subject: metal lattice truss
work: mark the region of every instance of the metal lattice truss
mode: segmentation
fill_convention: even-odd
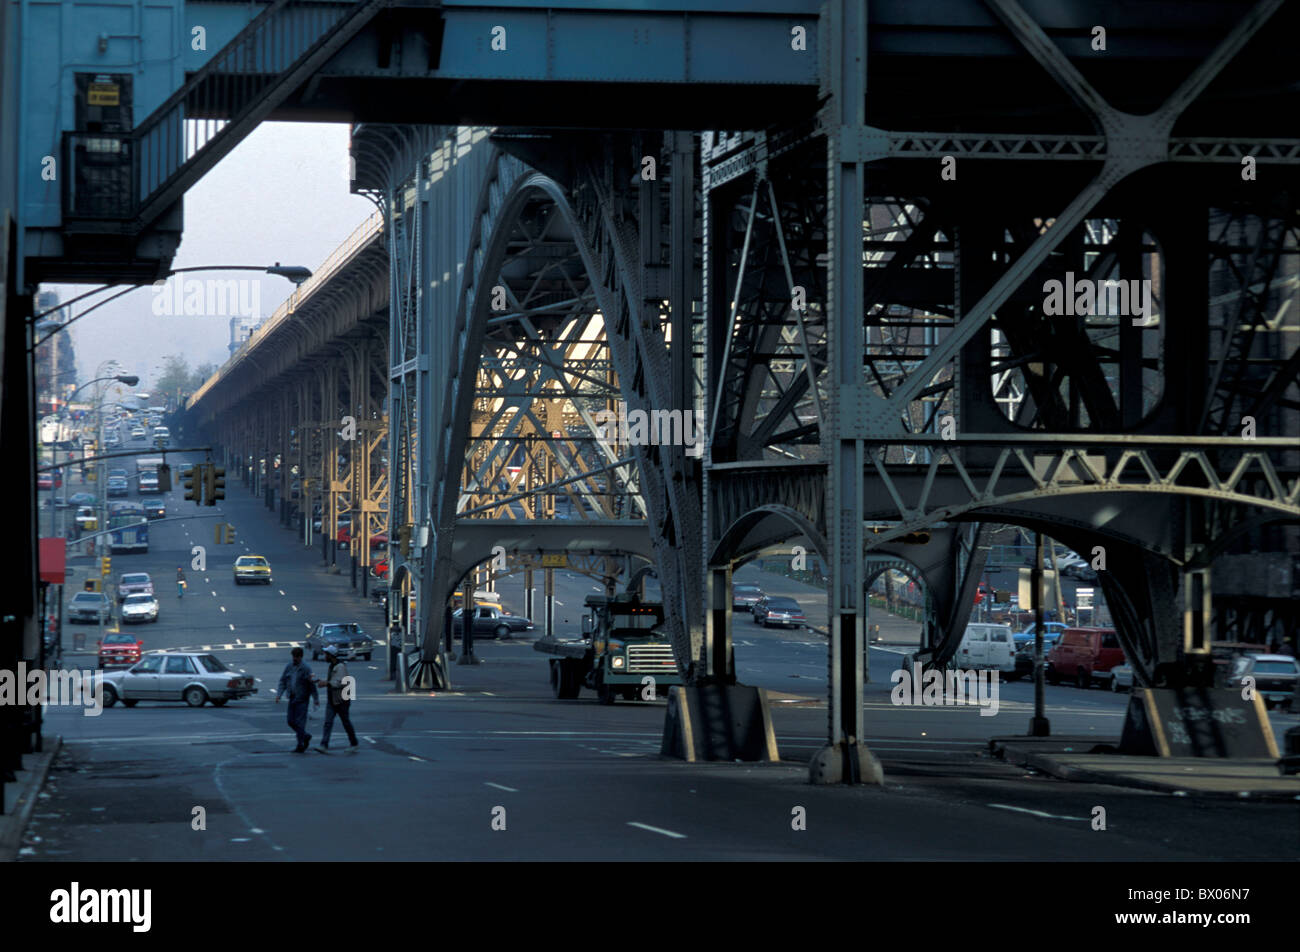
[[[1031,510],[1034,502],[1062,497],[1114,493],[1193,497],[1265,510],[1300,519],[1300,476],[1281,469],[1276,462],[1284,451],[1294,451],[1292,442],[1280,439],[1252,441],[1168,438],[1093,438],[1062,447],[1061,441],[1020,442],[972,436],[960,438],[955,446],[943,440],[928,441],[933,453],[929,464],[906,471],[884,465],[881,451],[871,456],[878,482],[869,489],[872,499],[893,503],[884,507],[870,507],[864,514],[870,523],[890,522],[867,538],[866,549],[877,548],[918,529],[953,519],[971,518],[983,511]],[[997,449],[991,467],[985,459],[973,466],[962,459],[968,449],[994,447],[1000,442],[1006,444]]]
[[[1211,223],[1211,377],[1201,421],[1202,432],[1218,435],[1239,431],[1247,416],[1272,433],[1280,429],[1279,421],[1264,419],[1273,410],[1300,411],[1300,350],[1294,343],[1300,328],[1300,212],[1294,195],[1284,194],[1269,208],[1238,207],[1219,212]]]
[[[513,220],[506,255],[499,268],[500,282],[491,290],[500,306],[489,317],[478,373],[457,517],[544,519],[626,519],[646,516],[634,459],[615,422],[621,402],[618,380],[609,357],[604,325],[573,238],[551,200],[540,194]]]

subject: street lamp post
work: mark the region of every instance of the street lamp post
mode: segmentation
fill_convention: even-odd
[[[63,489],[63,499],[66,507],[70,477],[67,466],[62,470],[56,470],[51,482],[50,498],[51,502],[50,533],[57,533],[59,529],[56,498],[59,488]],[[138,383],[138,377],[127,375],[116,375],[98,376],[98,370],[110,365],[110,362],[102,362],[97,370],[97,377],[75,389],[65,403],[70,405],[80,391],[93,384],[108,380],[114,380],[132,387]],[[58,465],[58,447],[53,452],[53,462]],[[62,482],[61,487],[55,487],[53,483],[53,478],[59,478]],[[71,453],[66,462],[71,462]],[[65,534],[68,526],[64,525]]]
[[[114,381],[130,386],[138,385],[139,379],[136,375],[108,374],[100,374],[99,371],[116,364],[116,361],[105,361],[100,364],[96,372],[96,377],[74,391],[73,396],[83,388],[99,383],[96,399],[96,441],[97,453],[103,448],[104,442],[103,414],[104,392],[103,382]],[[106,468],[104,460],[99,460],[96,465],[98,506],[97,511],[100,517],[100,525],[107,528]],[[104,540],[111,537],[104,535],[98,535],[95,540],[92,558],[97,557],[102,558],[106,551],[111,551],[111,545]],[[100,612],[97,616],[98,641],[102,642],[103,628],[103,616]],[[105,588],[101,581],[101,592]]]
[[[185,273],[201,271],[257,271],[286,278],[299,286],[311,277],[312,271],[302,266],[283,266],[277,262],[271,266],[230,265],[222,266],[210,265],[171,269],[165,273],[164,277]],[[88,314],[122,296],[144,285],[130,285],[125,288],[94,304],[79,314],[62,323],[39,340],[34,342],[28,350],[33,350]],[[110,284],[83,293],[56,306],[34,315],[31,319],[32,324],[54,312],[62,310],[89,296],[118,285]]]

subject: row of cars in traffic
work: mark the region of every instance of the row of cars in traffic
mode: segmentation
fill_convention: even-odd
[[[108,623],[113,620],[116,608],[122,623],[158,622],[160,609],[152,577],[147,573],[122,573],[116,587],[116,603],[106,592],[78,591],[68,602],[66,608],[68,620],[72,622]],[[245,555],[236,558],[233,567],[233,578],[236,584],[271,584],[273,577],[269,561],[261,555]]]
[[[163,650],[144,654],[142,641],[128,633],[109,633],[99,644],[99,667],[104,670],[104,705],[111,708],[120,701],[126,708],[135,707],[141,700],[183,702],[192,707],[210,704],[216,707],[257,693],[256,680],[243,671],[231,668],[209,651]],[[340,659],[369,661],[377,647],[376,641],[356,622],[319,623],[306,641],[304,649],[315,660],[320,660],[326,646],[331,646]]]
[[[1135,682],[1133,669],[1127,662],[1117,632],[1111,627],[1072,627],[1056,622],[1044,623],[1045,679],[1054,686],[1067,681],[1084,690],[1098,684],[1115,692],[1131,690]],[[1295,696],[1300,679],[1300,661],[1290,655],[1266,653],[1264,646],[1241,645],[1222,652],[1219,679],[1224,686],[1238,688],[1251,684],[1269,708],[1277,706],[1300,712]],[[971,623],[949,665],[955,668],[998,670],[1007,681],[1033,675],[1036,631],[1034,626],[1013,634],[1008,624]]]

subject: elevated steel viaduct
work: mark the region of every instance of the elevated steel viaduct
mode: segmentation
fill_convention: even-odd
[[[427,684],[446,675],[448,597],[470,570],[497,554],[601,558],[606,579],[651,562],[668,603],[675,650],[710,721],[704,738],[682,750],[671,704],[665,748],[693,758],[745,748],[727,716],[762,702],[734,681],[730,573],[766,546],[803,539],[829,566],[829,737],[809,766],[814,782],[880,780],[878,763],[862,743],[865,587],[886,566],[910,564],[933,597],[924,663],[944,665],[960,640],[983,568],[990,524],[1020,525],[1105,557],[1100,579],[1139,682],[1196,684],[1208,679],[1214,567],[1240,551],[1296,552],[1297,476],[1297,69],[1289,46],[1300,12],[1278,0],[1134,5],[1010,0],[650,3],[336,4],[281,0],[265,5],[188,4],[168,35],[183,39],[203,25],[212,54],[179,53],[185,75],[130,132],[62,132],[71,181],[91,156],[131,155],[124,189],[74,192],[25,233],[27,280],[150,280],[167,270],[185,189],[262,118],[353,121],[354,189],[372,196],[383,218],[197,394],[190,405],[232,460],[282,458],[278,481],[248,476],[288,523],[310,523],[313,499],[329,517],[342,499],[393,540],[409,525],[415,547],[394,561],[394,581],[417,598],[411,634]],[[657,411],[683,423],[680,438],[609,433],[601,419]],[[287,460],[304,480],[294,500]],[[358,427],[344,448],[345,416]],[[903,541],[924,527],[927,545]]]

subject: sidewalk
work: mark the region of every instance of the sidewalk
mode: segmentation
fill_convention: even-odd
[[[51,765],[61,746],[61,737],[46,735],[42,753],[23,754],[24,769],[16,772],[16,783],[3,784],[4,811],[0,818],[0,862],[14,862],[22,843],[23,836]]]
[[[1096,736],[1076,737],[994,737],[989,741],[991,753],[1009,763],[1032,768],[1060,779],[1129,787],[1176,795],[1208,798],[1283,801],[1300,800],[1300,776],[1283,776],[1272,759],[1164,758],[1093,751],[1110,745],[1099,744]]]

